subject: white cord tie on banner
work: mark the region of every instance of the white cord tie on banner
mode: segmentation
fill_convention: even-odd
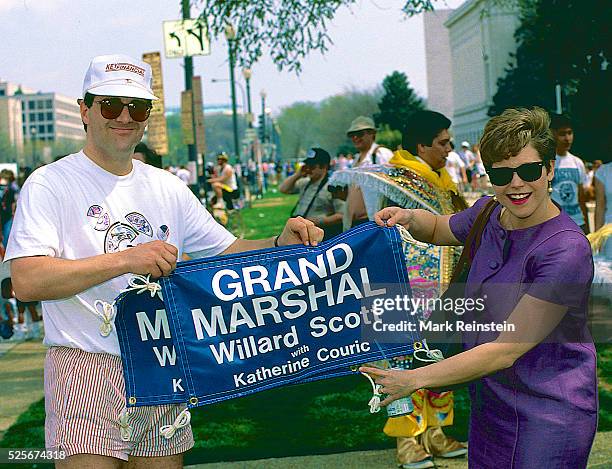
[[[171,439],[175,434],[178,429],[185,427],[189,424],[191,419],[191,415],[188,408],[185,408],[176,418],[172,425],[165,425],[160,428],[160,434],[167,439]]]
[[[116,315],[116,310],[113,303],[108,303],[102,300],[96,300],[94,303],[94,311],[97,316],[103,321],[99,328],[100,333],[104,337],[109,336],[111,332],[113,327],[113,323]]]
[[[146,276],[135,274],[127,281],[129,286],[121,291],[122,293],[130,291],[137,291],[137,294],[141,294],[148,291],[153,298],[157,293],[160,298],[163,302],[162,293],[161,294],[162,288],[158,282],[154,282],[150,281],[150,273]]]
[[[438,362],[444,359],[442,351],[438,349],[432,349],[430,350],[428,346],[427,341],[423,339],[422,342],[422,347],[418,348],[415,347],[413,354],[415,358],[423,362]],[[419,356],[423,353],[425,353],[426,358]]]
[[[361,372],[361,374],[365,376],[371,383],[373,392],[373,396],[368,403],[370,407],[370,413],[376,413],[380,411],[380,407],[381,397],[380,391],[381,385],[377,385],[374,381],[368,374]]]
[[[119,417],[119,422],[121,438],[124,441],[130,441],[131,437],[132,437],[133,429],[129,422],[130,415],[127,409],[124,409]]]

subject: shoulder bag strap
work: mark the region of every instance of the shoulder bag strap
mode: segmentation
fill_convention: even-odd
[[[307,207],[303,214],[299,215],[305,218],[307,214],[311,208],[317,196],[321,190],[323,186],[327,183],[328,179],[328,174],[322,180],[319,185]],[[291,212],[291,217],[295,216],[295,212],[300,203],[299,199],[294,207]],[[303,195],[310,186],[312,182],[310,180],[304,189],[302,193]]]
[[[469,270],[472,261],[481,243],[482,236],[485,227],[490,217],[492,212],[498,204],[496,199],[492,197],[483,208],[478,215],[466,239],[463,251],[453,273],[450,283],[456,283],[465,269]]]

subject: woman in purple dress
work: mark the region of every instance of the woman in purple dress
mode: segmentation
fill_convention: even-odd
[[[593,272],[590,246],[579,227],[551,201],[548,188],[554,174],[555,144],[550,132],[548,114],[542,109],[508,109],[488,122],[480,143],[481,154],[498,201],[485,226],[480,246],[474,254],[466,286],[466,297],[484,299],[485,309],[456,318],[467,324],[475,324],[474,331],[463,334],[464,352],[426,367],[406,371],[384,370],[368,367],[360,368],[374,377],[388,397],[383,401],[385,405],[420,388],[441,388],[469,381],[472,404],[469,441],[469,463],[472,468],[581,468],[586,466],[597,425],[597,397],[596,354],[591,335],[586,327],[588,298]],[[377,213],[376,220],[379,225],[404,225],[416,239],[439,245],[460,245],[464,243],[478,215],[491,198],[483,198],[469,209],[453,215],[437,216],[425,211],[388,207]]]

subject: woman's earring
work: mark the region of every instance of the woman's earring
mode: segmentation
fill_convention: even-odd
[[[551,181],[548,181],[548,193],[551,194],[553,192],[552,183]]]

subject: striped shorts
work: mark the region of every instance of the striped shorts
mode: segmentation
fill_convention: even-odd
[[[47,449],[65,450],[67,456],[78,454],[94,454],[128,460],[128,456],[149,457],[160,457],[180,454],[193,447],[194,442],[190,425],[179,429],[170,440],[160,434],[160,427],[172,424],[185,406],[173,405],[134,407],[126,410],[125,385],[120,357],[102,353],[89,353],[76,348],[53,347],[48,350],[45,362],[45,406],[46,412],[45,435]]]

